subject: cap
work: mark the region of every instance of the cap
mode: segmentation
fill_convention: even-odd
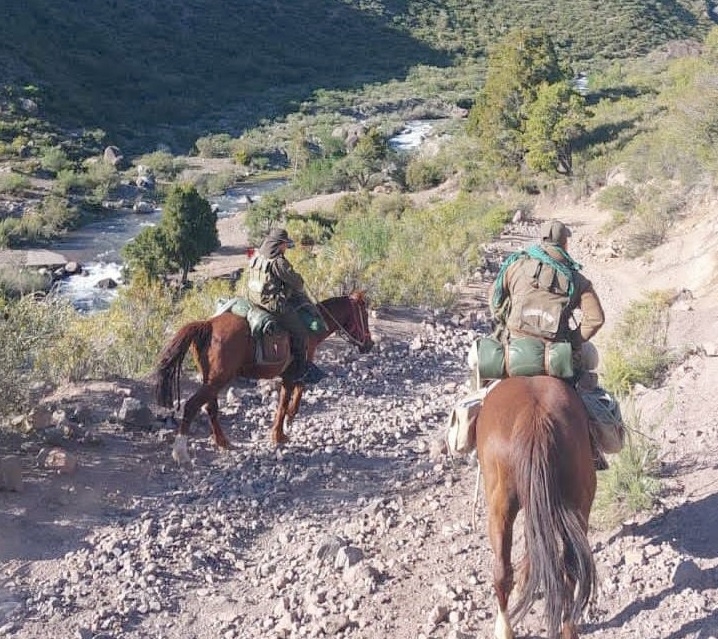
[[[289,236],[286,230],[282,228],[272,228],[266,238],[278,243],[286,243],[290,249],[291,248],[294,247],[295,243]]]
[[[556,220],[550,220],[541,224],[540,232],[542,241],[546,241],[557,244],[561,243],[566,238],[571,237],[572,233],[568,227],[560,221]]]

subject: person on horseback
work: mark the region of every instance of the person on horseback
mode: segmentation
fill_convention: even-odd
[[[307,305],[314,306],[305,293],[304,279],[295,270],[285,255],[286,250],[295,245],[284,228],[274,228],[268,234],[249,264],[249,275],[248,298],[253,303],[276,315],[280,325],[290,333],[291,341],[292,362],[285,375],[292,381],[305,384],[316,383],[325,377],[326,373],[307,360],[307,343],[308,329],[299,312],[300,308]]]
[[[540,231],[541,243],[511,255],[503,262],[489,295],[490,308],[495,324],[495,335],[508,342],[512,337],[534,337],[546,342],[569,342],[571,346],[575,384],[590,414],[599,409],[604,412],[603,404],[610,405],[612,412],[609,419],[620,422],[620,412],[614,399],[599,387],[597,374],[592,371],[598,363],[597,351],[589,341],[603,326],[605,319],[603,308],[590,280],[580,273],[581,266],[567,252],[568,242],[571,232],[565,224],[557,220],[551,220],[542,224]],[[608,468],[606,460],[592,436],[596,468],[600,470]]]
[[[581,265],[571,258],[567,251],[568,242],[571,232],[567,226],[557,219],[543,223],[540,230],[541,243],[509,256],[502,266],[489,294],[490,309],[496,325],[496,332],[503,337],[522,336],[537,337],[545,341],[567,341],[571,343],[575,367],[580,371],[583,347],[603,326],[605,318],[601,303],[590,280],[580,273]],[[580,319],[575,316],[575,311],[579,311]]]

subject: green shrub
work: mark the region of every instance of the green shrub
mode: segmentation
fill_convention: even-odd
[[[658,381],[668,365],[672,360],[672,356],[666,345],[668,322],[669,301],[667,295],[659,292],[648,295],[645,299],[632,303],[623,315],[602,356],[602,384],[609,391],[621,397],[628,396],[636,384],[651,386]]]
[[[70,304],[63,300],[48,298],[38,301],[31,294],[6,305],[4,309],[4,318],[0,318],[1,327],[0,334],[0,387],[3,393],[3,400],[0,404],[0,416],[29,410],[32,387],[50,381],[41,363],[44,352],[61,339],[75,313]]]
[[[36,292],[41,292],[49,290],[51,283],[51,278],[49,274],[40,272],[34,269],[28,269],[11,266],[0,266],[0,297],[7,299],[17,299]]]
[[[30,185],[29,179],[25,176],[11,171],[0,173],[0,193],[13,194],[19,194],[28,189]]]
[[[236,142],[227,134],[216,134],[199,138],[195,143],[196,148],[199,156],[205,158],[226,158],[232,156],[233,150],[236,146]]]
[[[45,170],[55,174],[64,169],[69,169],[71,164],[66,154],[60,146],[53,146],[55,147],[44,148],[40,156],[40,166]]]
[[[629,185],[624,185],[616,184],[604,188],[598,193],[597,202],[601,208],[623,213],[630,213],[634,211],[638,202],[638,198],[633,188]]]
[[[192,181],[199,193],[204,197],[221,194],[225,192],[239,181],[240,177],[235,171],[221,171],[223,172],[208,174],[200,174]]]
[[[151,153],[142,155],[134,161],[134,164],[144,166],[151,170],[156,177],[164,179],[171,180],[178,176],[187,165],[186,161],[180,158],[176,158],[170,153],[163,151],[156,151]]]
[[[437,186],[444,181],[445,177],[444,170],[434,161],[420,158],[410,161],[406,168],[405,179],[407,187],[412,191],[417,191],[430,188]]]
[[[139,377],[150,372],[167,336],[164,329],[174,316],[172,294],[167,288],[158,283],[134,279],[130,286],[121,289],[108,310],[88,315],[75,314],[60,337],[47,345],[39,365],[45,372],[46,377],[56,383],[114,376]]]
[[[650,509],[654,504],[660,490],[660,483],[658,478],[659,466],[659,448],[655,440],[640,431],[641,419],[632,402],[624,403],[622,408],[627,429],[627,439],[624,447],[617,455],[611,456],[608,470],[599,474],[597,492],[593,510],[593,521],[602,528],[612,527],[631,515]],[[649,425],[648,430],[650,434],[655,428]]]
[[[342,198],[335,210],[338,220],[329,241],[311,251],[296,251],[291,257],[317,296],[335,294],[357,288],[368,289],[375,304],[392,304],[421,305],[433,308],[447,308],[456,300],[457,284],[480,263],[483,256],[483,244],[502,228],[509,216],[510,210],[489,200],[463,196],[452,202],[422,209],[414,209],[404,196],[382,196],[353,195]]]

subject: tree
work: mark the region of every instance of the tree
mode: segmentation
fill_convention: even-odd
[[[131,241],[122,248],[121,253],[125,263],[124,269],[131,279],[141,274],[149,280],[158,279],[165,274],[172,271],[172,264],[169,257],[169,252],[162,229],[158,227],[146,227]]]
[[[344,160],[342,164],[343,170],[349,179],[357,184],[361,190],[367,187],[370,177],[382,169],[389,150],[387,140],[376,128],[372,127],[359,139],[355,147]]]
[[[165,200],[161,220],[159,225],[169,260],[182,275],[182,284],[186,283],[189,271],[193,267],[206,255],[217,249],[220,245],[216,224],[217,216],[207,200],[200,195],[193,184],[184,183],[173,187]]]
[[[288,147],[288,154],[291,161],[293,174],[293,179],[296,179],[299,170],[305,168],[311,159],[311,146],[305,126],[299,126],[293,132]]]
[[[286,201],[275,193],[269,193],[256,202],[251,204],[246,216],[245,221],[249,234],[249,239],[257,245],[275,224],[286,218]]]
[[[554,44],[547,33],[540,29],[520,29],[512,32],[501,41],[489,56],[485,83],[469,116],[468,131],[478,136],[481,150],[486,161],[500,168],[511,170],[520,170],[526,159],[529,143],[533,151],[532,160],[534,169],[539,166],[544,170],[550,165],[555,168],[570,166],[570,137],[579,130],[580,109],[570,85],[570,73],[561,66]],[[543,156],[550,151],[556,155],[554,163],[545,162]],[[527,127],[531,118],[531,134],[527,137]],[[541,92],[540,105],[534,106]],[[542,122],[541,117],[548,117],[548,121]]]
[[[523,138],[526,149],[526,162],[528,167],[535,171],[549,172],[554,170],[567,175],[572,174],[572,143],[584,130],[585,111],[583,98],[574,91],[567,82],[558,82],[553,84],[543,83],[537,92],[535,101],[529,105]]]
[[[172,188],[165,201],[162,217],[158,226],[145,228],[130,242],[123,248],[122,252],[130,277],[141,272],[150,279],[155,279],[167,273],[181,271],[183,285],[187,280],[189,270],[199,262],[201,258],[220,247],[216,225],[217,217],[207,200],[201,197],[193,185],[183,184]]]

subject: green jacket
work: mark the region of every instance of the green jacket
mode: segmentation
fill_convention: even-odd
[[[282,314],[287,311],[289,299],[300,297],[305,300],[304,283],[302,276],[294,270],[290,262],[278,248],[281,243],[267,239],[263,243],[255,255],[250,259],[248,274],[248,297],[251,302],[260,306],[273,313]]]

